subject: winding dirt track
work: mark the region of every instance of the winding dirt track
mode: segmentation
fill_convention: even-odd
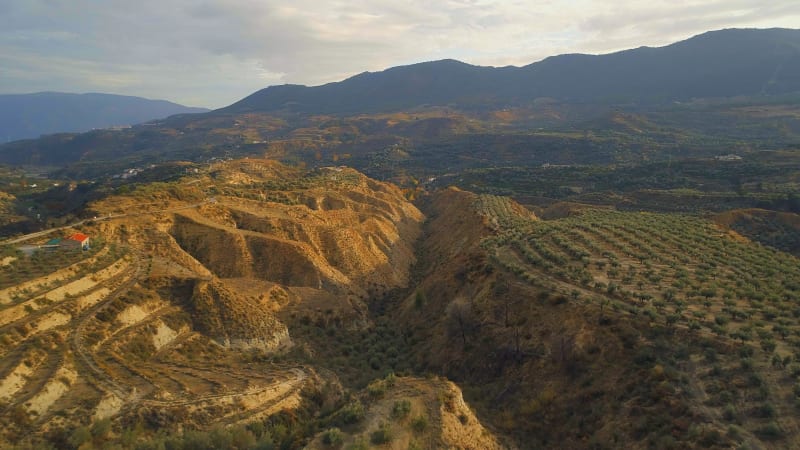
[[[244,411],[237,411],[217,419],[225,423],[235,423],[275,407],[298,393],[309,375],[305,369],[296,367],[260,373],[244,374],[240,378],[235,371],[226,373],[217,368],[206,368],[176,364],[157,363],[153,359],[140,369],[131,366],[120,356],[104,362],[119,366],[120,371],[139,380],[118,380],[102,368],[107,364],[97,362],[93,352],[84,343],[87,326],[95,316],[113,304],[115,299],[132,287],[142,274],[146,263],[144,257],[137,255],[130,265],[130,269],[125,278],[110,294],[90,308],[80,313],[70,334],[69,346],[74,354],[78,372],[104,394],[104,398],[110,395],[121,400],[122,404],[118,414],[140,407],[167,408],[181,406],[189,407],[202,405],[243,403],[249,405]],[[257,386],[238,390],[185,397],[188,393],[181,378],[189,378],[194,384],[203,381],[217,386],[211,390],[227,390],[232,386],[228,384],[235,379],[246,386],[254,381],[258,382]],[[170,383],[179,390],[170,395],[185,393],[175,400],[158,400],[147,397]],[[165,307],[148,313],[147,318],[125,328],[132,328],[156,319],[162,312],[175,308]],[[176,338],[181,342],[188,339],[192,333],[184,333]],[[155,382],[149,374],[156,376],[160,382]],[[156,354],[163,354],[165,349],[159,349]],[[115,330],[114,336],[119,335],[121,330]],[[166,346],[172,347],[174,342]]]
[[[71,224],[39,231],[8,239],[4,241],[0,242],[0,245],[11,245],[20,243],[32,239],[45,236],[56,231],[76,228],[89,222],[106,221],[120,218],[131,217],[153,214],[174,212],[181,210],[197,208],[207,203],[214,203],[209,198],[203,202],[179,207],[133,213],[115,214],[89,219],[80,220]]]
[[[231,424],[266,415],[296,404],[310,372],[304,367],[278,366],[258,370],[223,366],[217,362],[205,363],[197,361],[181,362],[180,349],[185,345],[207,345],[205,338],[185,326],[172,330],[161,319],[182,311],[178,305],[166,304],[143,308],[141,315],[134,315],[123,320],[123,313],[138,305],[132,305],[114,313],[115,318],[100,320],[96,317],[111,307],[120,305],[118,299],[135,286],[145,274],[148,261],[142,254],[132,253],[132,257],[120,266],[120,259],[110,263],[105,270],[118,267],[107,276],[93,275],[96,282],[88,289],[57,302],[39,304],[27,309],[24,315],[0,326],[0,333],[17,333],[18,338],[0,352],[0,381],[13,386],[0,414],[6,414],[17,408],[23,408],[33,414],[35,426],[44,426],[59,415],[59,411],[79,409],[96,418],[113,417],[135,412],[141,408],[158,409],[185,408],[203,415],[214,423]],[[144,360],[131,358],[124,347],[136,339],[153,339],[152,328],[167,327],[170,338]],[[23,378],[13,374],[25,364]],[[50,344],[43,348],[40,337]]]
[[[141,256],[137,255],[131,265],[133,268],[133,273],[108,296],[104,299],[87,310],[83,312],[77,320],[77,324],[71,332],[71,347],[76,357],[76,363],[82,365],[93,374],[98,385],[103,390],[109,392],[122,399],[129,397],[125,389],[121,386],[112,378],[102,370],[98,366],[83,344],[83,336],[85,331],[86,325],[91,318],[108,307],[121,294],[127,291],[138,279],[142,270],[143,260]]]

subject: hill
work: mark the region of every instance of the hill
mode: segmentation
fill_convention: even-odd
[[[318,377],[313,359],[306,356],[304,333],[309,324],[328,322],[341,328],[342,335],[369,332],[374,326],[368,314],[367,299],[407,284],[422,216],[393,186],[371,180],[352,170],[301,171],[269,161],[253,159],[220,163],[208,170],[175,181],[143,184],[135,190],[91,203],[98,219],[84,224],[79,231],[91,234],[91,249],[80,252],[62,248],[25,255],[12,247],[2,247],[0,286],[0,401],[0,447],[8,448],[8,441],[22,441],[32,432],[60,447],[75,448],[81,444],[57,444],[85,425],[113,417],[115,429],[143,430],[205,429],[214,424],[231,425],[267,419],[286,409],[294,421],[308,419],[302,411],[311,390],[330,407],[344,406],[335,389],[321,394],[323,385],[340,383],[330,372]],[[383,365],[360,373],[369,379],[383,376],[389,368]],[[271,435],[285,449],[299,437]],[[427,392],[426,381],[412,383]]]
[[[731,29],[706,33],[668,46],[657,48],[644,47],[603,55],[559,55],[522,67],[479,67],[452,60],[437,61],[392,68],[378,73],[364,73],[340,82],[313,87],[290,85],[267,87],[219,111],[240,113],[244,112],[285,110],[308,113],[340,114],[385,112],[434,105],[484,109],[490,106],[528,104],[539,97],[575,102],[634,103],[644,104],[688,101],[694,98],[776,95],[800,92],[800,30],[780,29]]]
[[[516,436],[525,448],[785,448],[796,446],[797,374],[796,338],[797,258],[752,242],[696,216],[631,212],[586,208],[560,219],[538,220],[507,198],[473,194],[452,188],[434,193],[422,209],[429,217],[421,246],[418,281],[406,297],[387,307],[388,314],[400,329],[409,330],[415,368],[445,375],[459,385],[483,424],[502,434]]]
[[[97,128],[132,125],[177,114],[208,112],[208,109],[188,107],[162,100],[153,100],[137,97],[97,93],[77,94],[53,92],[41,92],[30,94],[16,94],[0,95],[0,141],[7,142],[22,139],[38,138],[40,135],[64,132],[82,132]]]

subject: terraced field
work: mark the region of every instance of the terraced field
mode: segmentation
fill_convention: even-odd
[[[150,262],[133,250],[106,247],[65,268],[54,266],[54,271],[2,292],[6,300],[0,309],[0,419],[4,426],[4,438],[12,441],[31,430],[45,432],[113,417],[129,422],[143,419],[157,423],[162,421],[203,426],[213,423],[238,423],[296,404],[308,373],[295,366],[243,367],[204,336],[192,330],[189,318],[179,305],[171,304],[143,285]]]
[[[547,291],[552,302],[572,302],[586,306],[581,310],[602,325],[624,315],[650,331],[648,339],[658,340],[663,335],[685,334],[686,353],[679,365],[685,376],[676,386],[701,403],[702,414],[730,425],[740,440],[749,433],[766,442],[797,443],[798,431],[793,418],[800,404],[800,260],[791,255],[748,240],[702,218],[687,215],[623,212],[587,208],[569,217],[547,221],[521,220],[519,214],[509,210],[506,199],[482,195],[474,205],[490,222],[500,224],[500,232],[482,243],[496,263],[517,275],[518,279]]]

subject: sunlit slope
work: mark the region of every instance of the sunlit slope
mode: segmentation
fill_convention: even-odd
[[[335,313],[349,329],[368,325],[366,299],[406,284],[414,257],[412,246],[423,216],[395,187],[371,180],[355,171],[338,167],[314,171],[286,167],[271,161],[227,161],[169,183],[144,183],[89,205],[96,217],[80,228],[94,239],[91,251],[42,250],[29,257],[7,248],[0,285],[0,393],[2,400],[3,439],[15,443],[31,433],[40,437],[111,418],[115,429],[204,429],[261,420],[282,410],[293,410],[304,401],[300,393],[321,383],[314,368],[290,358],[276,364],[272,358],[295,347],[289,325],[297,315]]]

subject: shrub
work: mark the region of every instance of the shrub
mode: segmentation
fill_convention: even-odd
[[[412,429],[417,433],[421,433],[425,431],[428,425],[427,417],[423,415],[419,415],[412,420],[411,425]]]
[[[376,380],[372,382],[367,386],[367,391],[371,398],[382,398],[386,391],[386,382],[383,380]]]
[[[335,427],[327,430],[322,436],[322,442],[327,446],[335,447],[341,445],[343,441],[343,437],[342,433],[340,429]]]
[[[707,428],[703,432],[699,442],[702,446],[707,447],[718,446],[722,444],[723,442],[722,436],[719,430]]]
[[[724,408],[723,415],[723,417],[726,421],[731,422],[737,422],[738,420],[736,410],[733,405],[729,404]]]
[[[98,421],[92,424],[91,430],[91,434],[96,438],[105,438],[111,430],[111,424],[110,419],[106,418]]]
[[[756,417],[765,418],[769,418],[774,417],[776,413],[775,408],[771,404],[767,403],[755,408],[753,413]]]
[[[395,401],[392,410],[392,417],[399,419],[405,418],[409,415],[411,408],[411,402],[406,399]]]
[[[211,449],[215,448],[208,433],[196,430],[190,430],[185,432],[181,438],[183,448],[190,448],[200,450]]]
[[[425,303],[425,296],[423,292],[421,290],[417,290],[415,295],[414,304],[415,308],[417,309],[421,309]]]
[[[356,400],[344,406],[335,416],[334,422],[344,425],[353,424],[363,420],[365,413],[363,405],[357,400]]]
[[[370,436],[370,441],[372,444],[379,445],[387,444],[391,441],[393,437],[391,431],[389,427],[386,423],[381,423],[378,429],[372,432]]]
[[[754,349],[750,346],[744,345],[739,348],[738,353],[741,358],[745,358],[753,356],[754,352]]]
[[[755,432],[760,438],[768,440],[779,439],[783,437],[783,432],[779,426],[775,422],[771,422],[759,428]]]
[[[92,439],[92,435],[88,427],[79,427],[70,435],[69,440],[69,444],[76,448],[89,441]]]
[[[735,425],[732,425],[728,427],[727,434],[728,437],[736,441],[741,441],[742,439],[742,429]]]
[[[370,448],[369,447],[366,443],[361,440],[357,440],[357,441],[353,443],[346,447],[346,450],[367,450]]]
[[[249,449],[255,447],[257,440],[255,434],[244,426],[239,425],[234,427],[229,430],[231,438],[232,448],[243,449]]]

